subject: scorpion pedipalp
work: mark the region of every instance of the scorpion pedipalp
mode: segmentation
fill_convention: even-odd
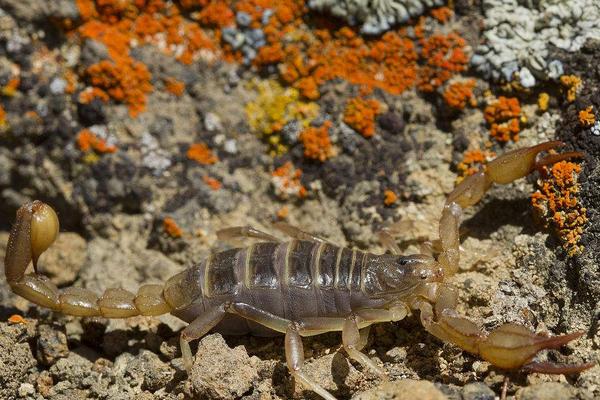
[[[505,369],[518,369],[528,365],[530,370],[551,373],[579,372],[590,367],[591,364],[560,366],[547,363],[543,364],[529,363],[541,350],[557,348],[582,336],[581,332],[551,337],[537,334],[524,326],[511,323],[505,324],[488,333],[467,318],[459,316],[455,310],[456,294],[445,284],[432,287],[429,300],[417,299],[412,307],[420,310],[422,323],[429,332],[443,340],[455,344],[469,352],[478,355],[498,367]],[[460,254],[459,249],[459,228],[462,209],[475,204],[480,200],[493,183],[507,184],[525,176],[539,168],[559,161],[584,156],[578,152],[568,152],[560,154],[550,154],[538,160],[538,156],[541,152],[550,150],[562,145],[561,141],[550,141],[533,146],[510,151],[488,163],[485,169],[465,179],[448,195],[439,224],[440,241],[442,249],[437,261],[444,267],[445,276],[450,276],[458,270]]]

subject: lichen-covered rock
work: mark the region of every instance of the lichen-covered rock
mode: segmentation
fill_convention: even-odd
[[[233,399],[238,398],[251,389],[258,376],[256,367],[244,348],[240,346],[230,349],[220,334],[215,334],[204,337],[200,342],[191,374],[191,379],[194,391],[199,397],[213,399]]]
[[[477,47],[470,61],[476,70],[488,79],[510,81],[517,77],[523,87],[533,87],[538,80],[554,79],[563,74],[563,65],[559,60],[551,58],[550,50],[553,46],[571,52],[577,52],[588,38],[600,38],[600,29],[597,22],[600,18],[600,4],[595,0],[575,0],[567,2],[559,0],[525,2],[516,0],[483,0],[482,5],[485,13],[483,37],[483,43]]]
[[[326,11],[336,17],[344,19],[351,25],[360,25],[361,32],[367,34],[380,34],[390,29],[395,25],[407,22],[411,18],[417,17],[421,15],[430,7],[441,6],[445,4],[446,0],[385,0],[373,1],[351,0],[310,0],[308,4],[311,9],[322,11]]]

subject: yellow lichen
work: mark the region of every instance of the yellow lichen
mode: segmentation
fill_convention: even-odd
[[[576,98],[578,93],[582,86],[582,79],[574,75],[564,75],[559,78],[561,83],[567,91],[566,94],[567,100],[569,103],[573,102]]]
[[[548,110],[550,98],[549,94],[545,92],[543,92],[539,94],[538,99],[538,107],[540,111],[545,112]]]
[[[279,134],[286,124],[295,120],[299,123],[301,128],[307,128],[312,120],[316,118],[319,112],[318,103],[301,101],[299,91],[294,88],[284,88],[276,80],[262,80],[254,79],[248,83],[248,88],[257,91],[257,97],[246,105],[245,109],[250,127],[255,132],[263,136],[270,145],[270,151],[272,155],[281,154],[287,151],[287,147]]]

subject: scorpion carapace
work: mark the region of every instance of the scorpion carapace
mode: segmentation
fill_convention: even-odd
[[[557,348],[581,336],[581,332],[551,337],[534,333],[522,325],[507,323],[488,333],[479,326],[456,312],[457,293],[443,280],[459,270],[459,224],[463,208],[477,203],[493,183],[505,184],[525,176],[541,166],[581,155],[575,152],[549,155],[536,161],[539,153],[557,147],[562,143],[554,141],[509,152],[489,163],[486,169],[463,180],[449,195],[443,209],[439,225],[438,257],[434,258],[433,253],[402,256],[389,233],[384,231],[379,235],[391,254],[377,255],[334,245],[319,237],[280,222],[275,226],[293,239],[285,242],[252,227],[232,227],[217,232],[220,239],[251,237],[260,241],[248,247],[215,253],[196,265],[172,277],[163,285],[143,285],[136,294],[122,289],[107,289],[101,297],[83,288],[58,289],[49,279],[38,273],[37,260],[58,235],[58,219],[51,207],[39,201],[24,204],[18,211],[16,222],[10,234],[5,261],[6,278],[14,292],[36,304],[64,313],[79,316],[101,316],[113,318],[170,313],[190,323],[181,333],[180,343],[184,366],[189,372],[193,359],[189,343],[214,329],[231,334],[253,333],[261,335],[276,332],[285,334],[285,350],[288,369],[297,381],[327,399],[335,398],[303,372],[304,356],[301,337],[331,331],[341,331],[343,346],[349,357],[384,376],[384,369],[360,351],[366,345],[370,324],[400,320],[413,311],[418,311],[425,329],[444,341],[452,343],[500,368],[509,369],[523,368],[548,373],[572,373],[589,368],[591,364],[565,366],[530,362],[542,349]],[[32,260],[34,273],[24,274]]]

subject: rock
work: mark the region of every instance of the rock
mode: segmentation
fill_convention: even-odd
[[[205,337],[200,342],[191,374],[191,378],[194,391],[200,397],[205,397],[211,399],[233,399],[238,398],[252,388],[253,384],[258,378],[257,372],[243,346],[240,346],[230,349],[220,334],[214,334]]]
[[[86,258],[86,242],[82,237],[75,233],[67,232],[61,232],[54,243],[44,254],[40,259],[41,263],[41,269],[44,275],[48,276],[56,285],[60,287],[72,284],[75,280]]]
[[[61,358],[67,357],[69,353],[69,349],[67,343],[67,338],[64,330],[56,329],[54,327],[47,325],[38,325],[38,331],[39,337],[37,341],[36,354],[37,361],[46,366],[50,366],[57,362]]]
[[[520,389],[516,394],[516,398],[520,400],[560,400],[573,399],[575,398],[575,394],[572,388],[568,385],[557,382],[545,382]]]
[[[134,380],[140,383],[142,390],[147,390],[151,392],[156,391],[165,386],[170,382],[176,372],[168,365],[160,360],[159,356],[146,349],[140,351],[138,356],[129,360],[126,370],[126,374],[134,377]]]
[[[67,0],[55,0],[51,2],[44,0],[24,0],[15,2],[10,0],[0,0],[0,8],[7,10],[11,14],[18,20],[32,22],[41,21],[49,17],[77,19],[78,12],[74,2]]]
[[[464,400],[493,400],[496,398],[496,394],[487,386],[483,383],[479,382],[474,382],[476,383],[471,383],[464,386],[462,395]]]
[[[59,359],[55,364],[51,366],[49,371],[53,382],[60,382],[62,381],[74,383],[74,388],[78,384],[82,384],[87,377],[98,378],[98,374],[92,370],[93,364],[86,358],[74,352],[70,352],[66,358]]]
[[[420,381],[409,379],[391,382],[386,382],[374,388],[358,394],[352,397],[353,400],[378,400],[382,399],[397,400],[411,400],[415,399],[424,400],[445,400],[448,398],[435,387],[433,383],[426,381]]]
[[[28,369],[35,366],[36,362],[31,353],[30,347],[27,341],[27,337],[23,337],[23,333],[27,331],[23,325],[11,326],[4,323],[0,325],[0,398],[5,399],[14,398],[23,381],[26,379]]]

